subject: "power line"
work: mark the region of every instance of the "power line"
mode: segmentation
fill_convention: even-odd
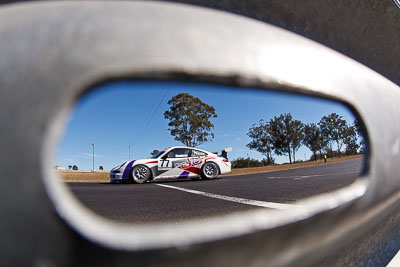
[[[136,143],[141,137],[142,136],[149,125],[158,109],[168,93],[172,86],[172,83],[171,83],[168,88],[164,95],[161,99],[155,110],[153,112],[149,120],[147,120],[149,117],[149,115],[155,106],[156,102],[156,101],[154,101],[152,107],[150,108],[144,121],[147,122],[144,128],[142,128],[142,130],[138,132],[139,134],[137,138],[133,143],[133,144],[137,144]],[[124,149],[120,151],[112,154],[113,155],[121,154],[122,153],[126,151],[126,149]],[[130,157],[130,149],[131,145],[129,143],[129,159]],[[157,96],[156,100],[159,98]],[[134,145],[131,146],[134,147]]]
[[[148,111],[144,120],[144,122],[147,122],[149,120],[151,112],[153,111],[158,99],[159,99],[160,94],[158,94],[155,100],[154,100],[152,105],[150,109],[149,108],[149,113]],[[141,132],[139,129],[138,134],[142,133]],[[162,99],[161,100],[162,102]]]
[[[133,145],[133,148],[137,141],[138,142],[145,131],[151,122],[155,114],[159,108],[161,104],[165,98],[172,86],[172,83],[171,83],[168,88],[164,95],[160,101],[156,108],[152,114],[150,118],[150,120],[148,120],[146,124],[140,133],[137,139],[134,141],[132,147]]]

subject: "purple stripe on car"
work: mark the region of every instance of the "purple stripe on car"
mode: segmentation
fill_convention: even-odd
[[[181,178],[187,178],[189,174],[189,172],[185,171],[179,175],[178,179]]]
[[[130,175],[132,168],[132,166],[135,161],[134,159],[133,161],[129,162],[124,171],[123,176],[122,174],[122,179],[130,179]]]

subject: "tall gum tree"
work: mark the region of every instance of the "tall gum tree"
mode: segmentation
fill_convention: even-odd
[[[322,134],[322,132],[318,125],[314,123],[309,123],[304,126],[304,136],[303,143],[306,147],[312,151],[315,162],[317,159],[317,153],[319,150],[320,154],[322,154],[321,150],[326,146],[326,140]]]
[[[355,126],[351,125],[349,126],[347,126],[345,131],[344,134],[344,142],[346,146],[346,154],[349,154],[356,155],[359,148],[360,148],[360,144],[359,144]]]
[[[215,135],[210,131],[214,128],[214,124],[209,120],[212,118],[217,118],[215,108],[205,103],[198,98],[186,93],[181,93],[171,98],[168,102],[170,107],[164,114],[164,118],[170,121],[168,124],[171,135],[175,137],[175,140],[182,142],[186,146],[195,147],[213,139]]]
[[[285,113],[276,118],[276,116],[270,120],[269,124],[271,132],[271,139],[273,146],[275,154],[280,155],[288,155],[290,164],[292,163],[292,155],[295,163],[295,155],[296,151],[300,148],[302,141],[304,137],[303,132],[303,123],[298,120],[293,120],[291,113]]]
[[[254,124],[252,126],[249,130],[247,134],[252,140],[251,142],[246,145],[249,149],[255,150],[259,152],[266,157],[267,165],[269,165],[273,164],[272,151],[272,147],[270,129],[269,123],[264,121],[265,120],[260,120],[258,125]]]
[[[319,123],[319,127],[321,128],[323,135],[327,138],[325,139],[330,140],[331,152],[332,150],[332,141],[335,141],[337,145],[339,159],[340,157],[340,152],[345,139],[345,134],[347,127],[347,122],[339,115],[335,113],[331,113],[330,115],[322,117]],[[333,153],[331,153],[332,158],[333,157]]]
[[[361,122],[357,119],[355,119],[353,123],[353,125],[355,128],[356,133],[359,139],[360,152],[365,152],[366,147],[365,138],[364,140],[364,135]]]

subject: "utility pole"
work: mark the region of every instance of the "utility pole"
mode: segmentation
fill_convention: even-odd
[[[94,143],[92,143],[93,155],[93,169],[92,169],[94,172]]]

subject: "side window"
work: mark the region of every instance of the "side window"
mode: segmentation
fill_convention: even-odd
[[[178,149],[174,149],[169,152],[167,156],[169,158],[184,158],[189,156],[189,149],[181,148],[176,148]]]
[[[192,152],[191,156],[193,157],[202,156],[206,156],[207,154],[207,153],[200,151],[196,150],[192,150]]]

